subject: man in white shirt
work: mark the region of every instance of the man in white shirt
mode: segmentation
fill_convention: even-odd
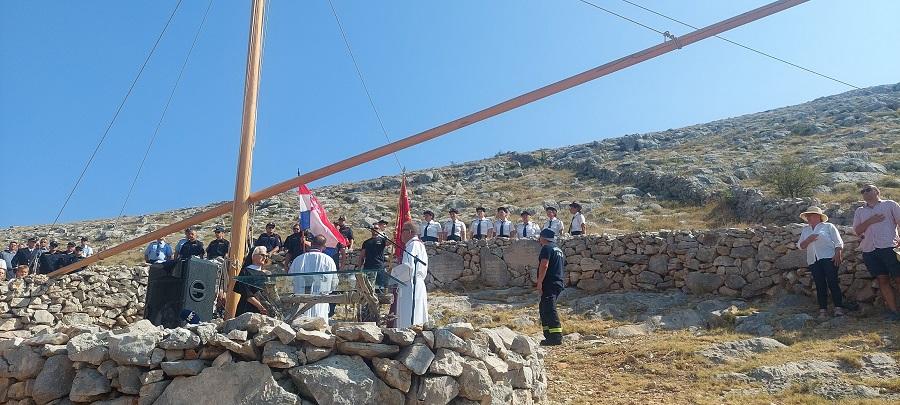
[[[420,239],[424,242],[438,242],[442,229],[440,223],[434,220],[434,213],[430,210],[425,210],[423,213],[423,219],[420,226],[421,230]]]
[[[485,239],[491,236],[493,229],[493,222],[489,219],[485,217],[485,208],[480,206],[476,208],[476,217],[471,224],[471,237],[474,239]]]
[[[443,229],[441,235],[442,240],[446,241],[450,240],[455,241],[465,241],[467,236],[465,223],[458,219],[458,210],[455,208],[450,208],[449,213],[450,219],[443,224]]]
[[[313,238],[310,249],[293,260],[288,271],[288,274],[307,273],[335,272],[337,268],[333,259],[323,252],[326,242],[326,238],[320,234]],[[338,279],[337,274],[317,274],[313,275],[292,277],[294,294],[302,294],[327,295],[335,289]],[[321,317],[328,323],[329,317],[329,304],[325,303],[316,304],[303,314],[309,317]]]
[[[520,215],[521,215],[521,223],[517,225],[516,229],[515,238],[519,239],[534,238],[539,235],[540,229],[536,223],[532,222],[530,218],[530,214],[527,210],[523,210]]]
[[[562,235],[563,231],[563,225],[561,221],[557,217],[557,208],[549,206],[544,209],[548,218],[548,219],[542,229],[549,229],[553,231],[555,235]]]
[[[407,328],[413,325],[423,325],[428,322],[428,313],[427,292],[425,284],[425,279],[427,275],[429,259],[425,246],[417,236],[419,232],[417,225],[412,222],[407,222],[402,226],[401,240],[405,245],[405,250],[398,271],[407,271],[407,275],[393,274],[394,277],[405,281],[406,285],[397,287],[396,328]]]
[[[94,249],[87,244],[88,240],[88,238],[84,236],[83,235],[80,239],[80,244],[82,248],[82,251],[83,257],[88,257],[94,254]]]
[[[514,231],[512,224],[512,222],[508,220],[509,210],[505,207],[499,207],[497,210],[497,215],[493,225],[494,225],[493,230],[494,236],[498,237],[502,237],[509,238]]]
[[[894,321],[900,321],[900,315],[891,281],[900,286],[900,264],[894,251],[894,247],[900,247],[900,238],[898,238],[898,228],[900,228],[900,205],[892,200],[881,200],[880,191],[875,185],[866,185],[860,190],[866,204],[856,209],[854,214],[853,227],[856,234],[862,238],[859,245],[867,269],[872,276],[876,278],[879,284],[879,290],[890,313],[887,317]]]
[[[579,203],[575,202],[569,203],[569,210],[573,217],[570,226],[569,234],[574,236],[579,235],[583,235],[585,231],[584,226],[586,221],[584,216],[581,211],[582,207]]]

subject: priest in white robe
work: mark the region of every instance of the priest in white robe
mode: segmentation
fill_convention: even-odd
[[[291,264],[288,273],[292,274],[301,273],[333,272],[337,270],[334,260],[323,252],[327,238],[321,235],[317,235],[313,239],[310,250],[296,257]],[[329,295],[337,286],[338,278],[336,274],[318,274],[314,275],[292,277],[294,294]],[[329,304],[320,302],[307,311],[302,315],[310,317],[321,317],[328,323],[329,317]]]
[[[424,243],[418,238],[419,230],[417,225],[412,222],[406,222],[402,228],[401,239],[406,249],[402,257],[401,265],[396,268],[392,273],[394,277],[406,283],[406,286],[398,286],[397,290],[396,321],[396,328],[406,328],[412,325],[424,325],[428,320],[428,307],[425,280],[428,270],[428,257]],[[419,259],[418,264],[415,258]]]

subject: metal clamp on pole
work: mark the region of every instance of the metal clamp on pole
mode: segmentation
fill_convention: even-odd
[[[664,42],[666,42],[670,40],[674,42],[676,47],[676,49],[681,49],[682,47],[678,40],[678,38],[674,35],[669,32],[670,31],[665,31],[663,34],[664,38]]]

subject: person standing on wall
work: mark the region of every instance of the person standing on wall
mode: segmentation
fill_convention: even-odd
[[[583,235],[585,232],[585,218],[581,211],[582,207],[579,203],[575,202],[569,203],[569,210],[573,217],[570,226],[569,232],[571,236]]]
[[[509,238],[514,231],[512,224],[512,222],[508,220],[509,210],[505,207],[498,207],[496,218],[493,224],[493,228],[494,236],[497,237]]]
[[[493,230],[493,224],[491,220],[485,217],[485,208],[480,206],[476,208],[476,217],[471,224],[471,237],[477,240],[486,239],[490,237]]]
[[[564,280],[565,257],[563,252],[555,243],[555,232],[549,229],[543,229],[540,233],[539,242],[542,247],[539,256],[537,290],[540,296],[539,307],[539,313],[545,339],[539,343],[544,346],[553,346],[562,344],[562,328],[556,308],[556,303],[559,295],[565,287]]]
[[[438,242],[441,231],[441,224],[434,220],[434,213],[430,210],[425,210],[423,213],[423,219],[420,226],[422,232],[420,239],[424,242]]]
[[[448,210],[450,219],[443,224],[443,229],[441,235],[442,241],[466,241],[466,226],[464,222],[459,220],[458,217],[459,211],[455,208],[451,208]]]
[[[541,229],[549,229],[553,231],[555,236],[561,236],[563,231],[563,225],[561,220],[557,216],[557,207],[549,206],[545,208],[545,210],[548,219],[543,228]]]

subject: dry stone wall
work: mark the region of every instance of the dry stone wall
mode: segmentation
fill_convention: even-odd
[[[721,229],[717,230],[644,232],[616,236],[608,235],[591,235],[560,239],[559,244],[567,256],[566,277],[569,285],[583,290],[603,292],[620,291],[661,291],[679,289],[692,294],[716,294],[724,296],[750,298],[787,292],[813,295],[813,282],[806,266],[805,252],[795,246],[802,226],[796,224],[780,227],[756,227],[744,229]],[[430,264],[428,282],[431,287],[454,290],[483,287],[531,286],[536,280],[537,259],[540,247],[537,241],[496,239],[484,241],[451,242],[440,244],[428,244]],[[839,227],[845,242],[845,259],[839,270],[839,278],[845,295],[860,302],[872,302],[878,296],[877,285],[868,272],[857,249],[859,240],[848,227]]]
[[[373,323],[338,323],[327,327],[321,318],[298,318],[290,324],[250,312],[226,322],[191,325],[186,328],[162,329],[143,320],[118,330],[102,331],[96,326],[83,325],[54,327],[28,339],[16,338],[0,340],[0,402],[8,404],[88,403],[109,404],[183,404],[198,400],[212,404],[449,404],[530,404],[544,402],[547,384],[542,352],[533,339],[503,327],[477,330],[467,323],[457,323],[434,329],[381,329]]]

